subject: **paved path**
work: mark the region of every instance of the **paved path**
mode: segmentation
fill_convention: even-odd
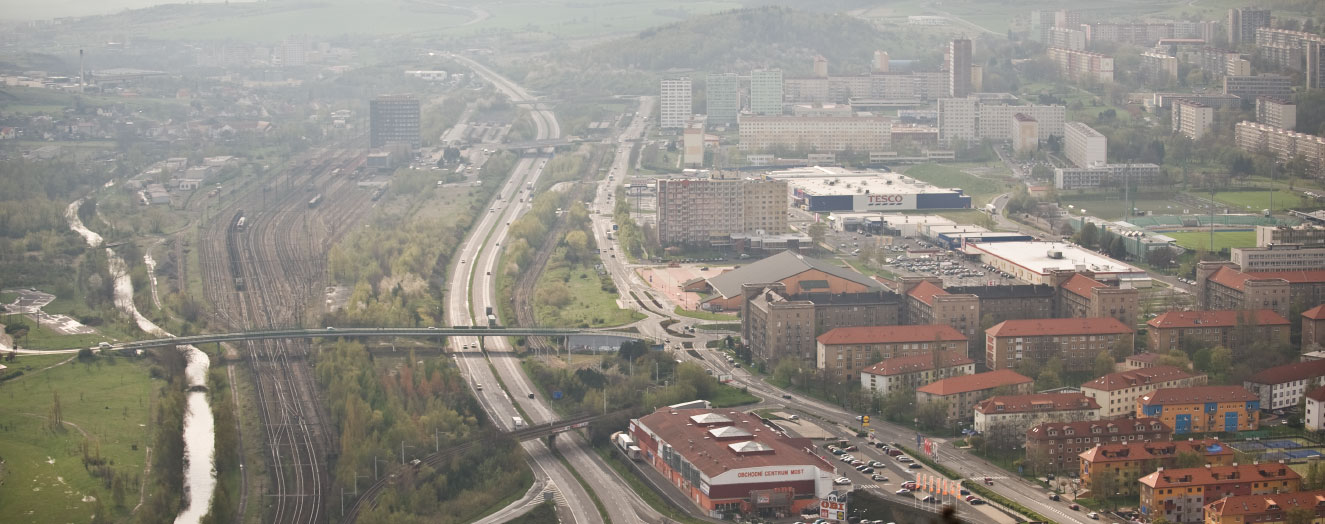
[[[8,289],[0,290],[7,293],[15,293],[20,295],[14,303],[2,305],[7,312],[23,314],[44,326],[64,335],[87,334],[92,334],[96,331],[70,317],[61,314],[53,315],[45,312],[41,309],[55,300],[56,296],[30,288],[26,289]]]

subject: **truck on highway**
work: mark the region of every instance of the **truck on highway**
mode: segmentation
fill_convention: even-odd
[[[487,314],[488,323],[488,327],[497,327],[497,317],[493,314]]]
[[[525,424],[522,418],[518,416],[513,416],[512,421],[515,428],[522,428]]]
[[[995,205],[991,203],[984,205],[984,211],[991,214],[995,214],[997,213],[997,209]]]

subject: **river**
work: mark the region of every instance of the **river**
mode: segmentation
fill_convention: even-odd
[[[214,464],[215,442],[214,419],[204,390],[187,393],[187,410],[183,423],[185,496],[184,505],[175,520],[175,524],[197,524],[209,510],[216,483]],[[132,317],[140,329],[155,336],[168,337],[173,336],[149,320],[139,312],[133,300],[133,285],[125,261],[110,248],[106,248],[111,273],[114,277],[114,301],[119,309]],[[206,386],[210,358],[203,352],[192,345],[181,348],[186,358],[186,373],[190,386]],[[69,227],[83,237],[90,247],[99,247],[103,241],[101,236],[85,227],[78,215],[83,199],[79,199],[66,208],[66,217]]]

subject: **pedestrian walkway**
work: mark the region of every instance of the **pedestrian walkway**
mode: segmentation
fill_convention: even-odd
[[[93,329],[68,316],[60,314],[52,315],[41,310],[55,300],[55,296],[33,289],[5,289],[0,292],[17,294],[18,298],[12,303],[3,306],[6,312],[24,314],[42,326],[49,328],[61,335],[88,334],[96,333]]]

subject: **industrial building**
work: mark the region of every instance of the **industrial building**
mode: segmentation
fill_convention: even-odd
[[[839,168],[812,167],[768,173],[770,178],[785,181],[792,191],[792,204],[813,212],[850,211],[891,211],[937,209],[965,209],[971,207],[971,197],[964,194],[961,188],[940,188],[904,175],[890,172],[852,171]]]
[[[970,249],[978,252],[983,262],[992,265],[997,269],[1034,284],[1052,284],[1052,273],[1056,270],[1090,271],[1096,280],[1109,281],[1129,280],[1133,277],[1148,278],[1144,270],[1068,243],[1027,241],[1021,242],[977,243],[968,245]]]
[[[833,489],[834,467],[816,453],[814,444],[808,439],[793,438],[765,424],[755,415],[734,411],[707,409],[676,409],[665,407],[631,422],[629,431],[640,449],[641,459],[683,492],[688,499],[716,519],[737,512],[748,515],[798,514],[802,509],[815,505]]]

